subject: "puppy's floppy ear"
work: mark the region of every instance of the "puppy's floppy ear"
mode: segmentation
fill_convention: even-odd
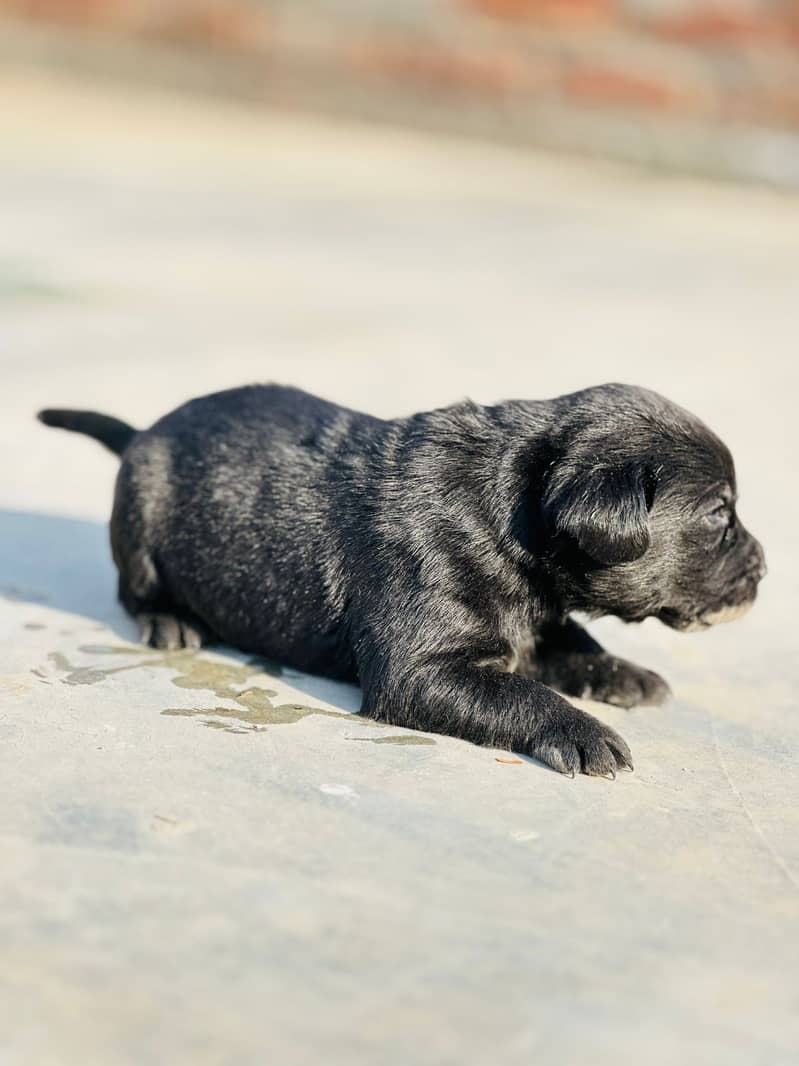
[[[634,560],[642,556],[650,545],[648,507],[651,503],[651,478],[642,464],[631,463],[618,466],[600,466],[575,468],[574,464],[567,461],[556,466],[543,502],[544,512],[553,530],[574,540],[580,549],[601,563],[611,565]]]

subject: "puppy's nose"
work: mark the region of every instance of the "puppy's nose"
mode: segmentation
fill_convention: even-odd
[[[767,567],[763,550],[759,543],[756,541],[752,555],[751,568],[752,573],[756,575],[758,581],[762,580],[767,575]]]

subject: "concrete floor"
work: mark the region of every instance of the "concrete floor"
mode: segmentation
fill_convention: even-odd
[[[9,69],[0,74],[0,670],[0,1062],[5,1066],[152,1064],[602,1064],[786,1066],[799,1062],[799,817],[796,600],[799,589],[796,431],[799,202],[766,192],[660,180],[627,171],[358,127],[334,127],[203,103],[54,81]],[[666,707],[631,712],[592,706],[630,741],[637,771],[615,781],[563,778],[531,761],[509,762],[498,752],[358,721],[356,690],[277,669],[268,674],[236,653],[166,656],[136,648],[133,627],[117,605],[105,531],[116,461],[91,442],[43,430],[31,417],[39,405],[92,405],[144,424],[190,395],[259,378],[287,381],[377,413],[404,413],[463,397],[545,396],[614,378],[651,385],[698,412],[728,441],[738,461],[742,517],[765,544],[771,570],[755,610],[745,621],[701,635],[680,636],[654,623],[627,629],[610,619],[593,626],[614,649],[664,673],[676,695]]]

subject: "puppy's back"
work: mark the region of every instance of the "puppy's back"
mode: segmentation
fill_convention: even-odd
[[[269,385],[235,389],[191,400],[139,434],[125,452],[118,476],[112,520],[112,546],[121,570],[134,548],[155,560],[160,578],[174,600],[204,619],[221,638],[245,648],[267,649],[274,657],[296,662],[297,631],[317,636],[307,644],[326,656],[325,642],[341,621],[341,606],[336,597],[334,533],[328,516],[336,508],[335,483],[343,455],[353,443],[376,435],[387,424],[291,388]],[[296,664],[329,672],[334,659],[346,674],[349,660],[337,642],[329,659]]]

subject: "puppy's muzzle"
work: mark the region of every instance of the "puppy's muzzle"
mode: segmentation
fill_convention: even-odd
[[[754,592],[751,597],[740,602],[728,604],[715,608],[710,609],[693,618],[682,618],[671,616],[666,612],[660,617],[671,627],[681,632],[696,632],[704,630],[716,625],[734,621],[746,615],[753,605],[755,597]]]
[[[766,576],[767,568],[762,547],[753,539],[745,567],[740,575],[718,605],[703,610],[693,617],[683,615],[678,611],[667,608],[661,611],[659,616],[664,623],[681,632],[694,632],[704,630],[715,625],[735,621],[748,613],[756,599],[759,582]]]
[[[758,546],[759,558],[735,585],[728,600],[719,607],[701,613],[693,625],[686,627],[686,631],[708,628],[715,625],[735,621],[748,613],[755,601],[759,583],[765,575],[767,570],[762,551]]]

